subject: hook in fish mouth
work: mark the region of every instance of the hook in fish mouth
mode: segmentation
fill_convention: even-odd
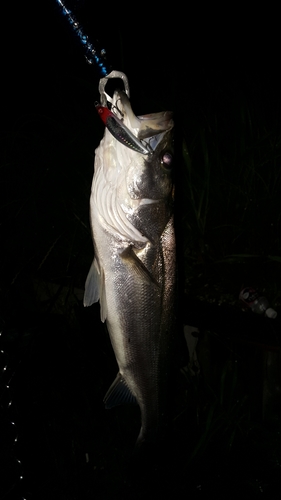
[[[153,151],[145,142],[145,144],[135,136],[116,114],[111,111],[115,107],[121,116],[122,112],[115,106],[112,106],[113,99],[104,91],[109,78],[118,78],[123,81],[125,93],[129,100],[130,94],[128,80],[125,74],[119,71],[114,70],[108,75],[100,80],[99,84],[100,100],[100,104],[96,102],[95,105],[98,112],[103,122],[110,132],[115,138],[117,140],[125,146],[144,155],[147,155]],[[111,109],[108,108],[108,103],[110,103]]]
[[[117,140],[125,146],[131,149],[144,155],[147,155],[152,152],[151,148],[146,144],[145,146],[129,129],[111,110],[96,103],[95,105],[98,112],[103,122],[110,132],[115,138]]]
[[[128,80],[124,73],[117,71],[112,71],[110,74],[100,80],[99,86],[100,98],[100,104],[96,102],[96,108],[105,125],[116,140],[128,148],[143,155],[152,155],[158,143],[161,135],[166,133],[173,128],[172,112],[167,111],[138,116],[133,113],[129,98],[130,94]],[[105,86],[110,78],[117,78],[121,79],[124,85],[124,91],[119,90],[114,92],[113,97],[110,97],[105,91]]]

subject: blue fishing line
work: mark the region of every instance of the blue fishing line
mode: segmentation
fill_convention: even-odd
[[[62,10],[62,13],[67,19],[74,32],[78,37],[80,41],[84,48],[86,61],[90,64],[95,64],[102,78],[106,76],[106,75],[110,73],[111,69],[107,64],[106,59],[106,53],[105,48],[99,49],[93,45],[89,38],[84,31],[81,25],[77,20],[72,11],[68,9],[62,0],[56,0]]]

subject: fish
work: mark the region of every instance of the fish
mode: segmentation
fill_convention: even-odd
[[[94,172],[90,198],[90,220],[94,249],[94,259],[86,280],[84,296],[84,307],[99,301],[101,321],[105,321],[119,370],[117,376],[104,397],[105,408],[130,403],[140,405],[141,427],[136,443],[136,449],[147,443],[154,443],[165,438],[168,426],[168,387],[173,339],[175,310],[176,270],[176,249],[174,223],[174,167],[173,132],[174,124],[172,113],[168,111],[138,116],[133,113],[128,94],[122,90],[115,90],[111,102],[110,112],[106,113],[114,124],[115,134],[109,126],[95,152]],[[129,136],[127,143],[120,136]]]

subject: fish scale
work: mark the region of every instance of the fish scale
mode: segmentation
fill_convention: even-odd
[[[113,135],[106,129],[104,137],[96,151],[95,166],[90,203],[90,215],[94,246],[95,258],[88,275],[85,288],[84,305],[88,306],[99,299],[101,308],[101,319],[106,322],[111,342],[119,369],[118,375],[104,398],[107,409],[125,403],[138,403],[141,413],[141,427],[136,447],[162,439],[167,426],[167,392],[174,320],[175,278],[175,241],[173,217],[173,200],[172,161],[173,156],[172,137],[173,121],[170,113],[164,112],[137,117],[133,114],[128,97],[124,92],[117,91],[113,95],[111,109],[113,113],[118,102],[118,127],[125,123],[133,142],[136,133],[136,141],[150,141],[144,147],[150,154],[142,154],[118,140],[118,133]]]

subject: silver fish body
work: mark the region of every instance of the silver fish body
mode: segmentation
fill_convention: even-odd
[[[141,428],[137,443],[156,441],[165,431],[166,424],[167,384],[172,338],[174,311],[175,279],[175,241],[173,217],[172,146],[173,121],[170,111],[137,117],[133,113],[127,96],[123,92],[115,91],[111,107],[122,122],[140,141],[144,141],[151,153],[144,155],[121,144],[107,129],[99,146],[96,150],[95,167],[90,200],[90,217],[94,244],[95,258],[88,275],[85,288],[84,305],[88,306],[100,300],[101,321],[106,321],[107,327],[119,369],[119,373],[105,397],[105,405],[109,408],[119,404],[137,401],[141,411]]]

